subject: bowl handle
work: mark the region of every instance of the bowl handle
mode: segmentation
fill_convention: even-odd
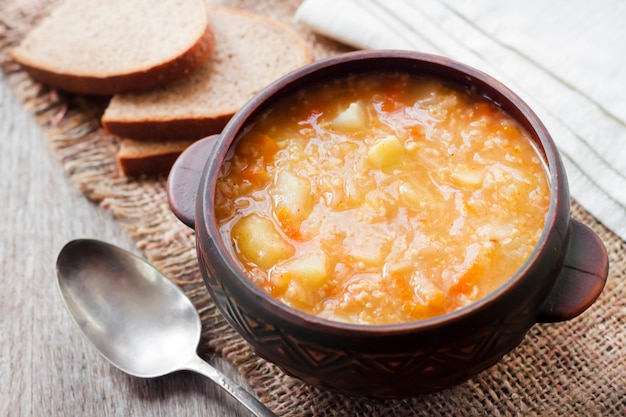
[[[196,199],[199,189],[200,180],[205,167],[213,151],[219,135],[212,135],[195,142],[184,151],[177,159],[171,169],[167,181],[167,195],[170,208],[176,217],[187,226],[195,229],[195,205]]]
[[[601,240],[590,228],[574,219],[570,219],[568,242],[562,267],[557,278],[556,282],[547,299],[538,311],[537,321],[542,323],[565,321],[573,318],[585,311],[599,296],[603,289],[608,275],[608,256],[605,248]]]

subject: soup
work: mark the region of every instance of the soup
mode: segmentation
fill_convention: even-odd
[[[444,314],[467,306],[494,291],[515,274],[532,253],[544,227],[550,193],[544,163],[524,129],[499,107],[475,93],[434,79],[392,72],[359,74],[321,84],[297,93],[260,117],[237,141],[228,155],[217,182],[215,213],[224,240],[232,243],[233,252],[250,280],[266,293],[297,309],[329,320],[376,325],[411,322]]]

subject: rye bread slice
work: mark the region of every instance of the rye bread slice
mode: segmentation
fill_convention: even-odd
[[[303,40],[287,26],[264,17],[231,8],[215,7],[208,10],[215,37],[215,48],[210,59],[196,71],[183,79],[163,87],[144,93],[114,95],[102,118],[102,124],[107,131],[122,137],[156,142],[161,141],[196,139],[220,132],[232,115],[252,96],[273,81],[290,71],[312,61],[311,52]]]
[[[168,172],[175,161],[182,152],[194,142],[193,140],[166,141],[157,143],[142,141],[137,141],[130,139],[122,139],[119,150],[117,154],[117,162],[123,174],[129,177],[134,177],[144,175],[154,176]]]
[[[208,24],[207,7],[202,0],[66,0],[56,8],[34,28],[9,55],[19,63],[35,78],[53,87],[77,93],[110,95],[122,92],[147,90],[184,77],[204,63],[209,57],[213,49],[214,41],[212,29]]]

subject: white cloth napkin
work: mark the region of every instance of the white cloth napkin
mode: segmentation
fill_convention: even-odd
[[[626,240],[626,2],[621,0],[523,0],[305,0],[298,9],[295,18],[316,32],[357,48],[370,49],[410,49],[447,56],[475,67],[495,77],[521,96],[536,112],[550,131],[561,152],[567,171],[572,196],[600,221],[622,238]]]

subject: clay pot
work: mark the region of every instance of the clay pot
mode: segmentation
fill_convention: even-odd
[[[568,320],[580,314],[594,302],[603,289],[608,271],[607,253],[601,241],[590,229],[569,216],[570,199],[565,171],[557,149],[547,130],[531,109],[516,95],[492,77],[460,63],[440,57],[407,51],[362,51],[342,55],[308,65],[280,79],[259,93],[240,109],[220,135],[204,139],[196,143],[179,158],[172,170],[168,182],[168,195],[171,207],[176,216],[196,231],[198,257],[201,271],[209,291],[224,317],[249,344],[258,355],[276,364],[286,372],[316,386],[355,396],[386,398],[408,397],[440,390],[462,382],[491,366],[519,344],[531,326],[537,323]],[[469,87],[491,99],[521,123],[531,135],[546,163],[551,188],[550,205],[545,228],[534,252],[521,269],[494,293],[463,309],[431,319],[404,324],[377,326],[347,324],[320,319],[286,306],[250,283],[227,248],[231,243],[222,241],[214,216],[214,190],[221,165],[233,141],[248,124],[284,97],[314,83],[352,73],[375,71],[402,71],[436,77]]]

